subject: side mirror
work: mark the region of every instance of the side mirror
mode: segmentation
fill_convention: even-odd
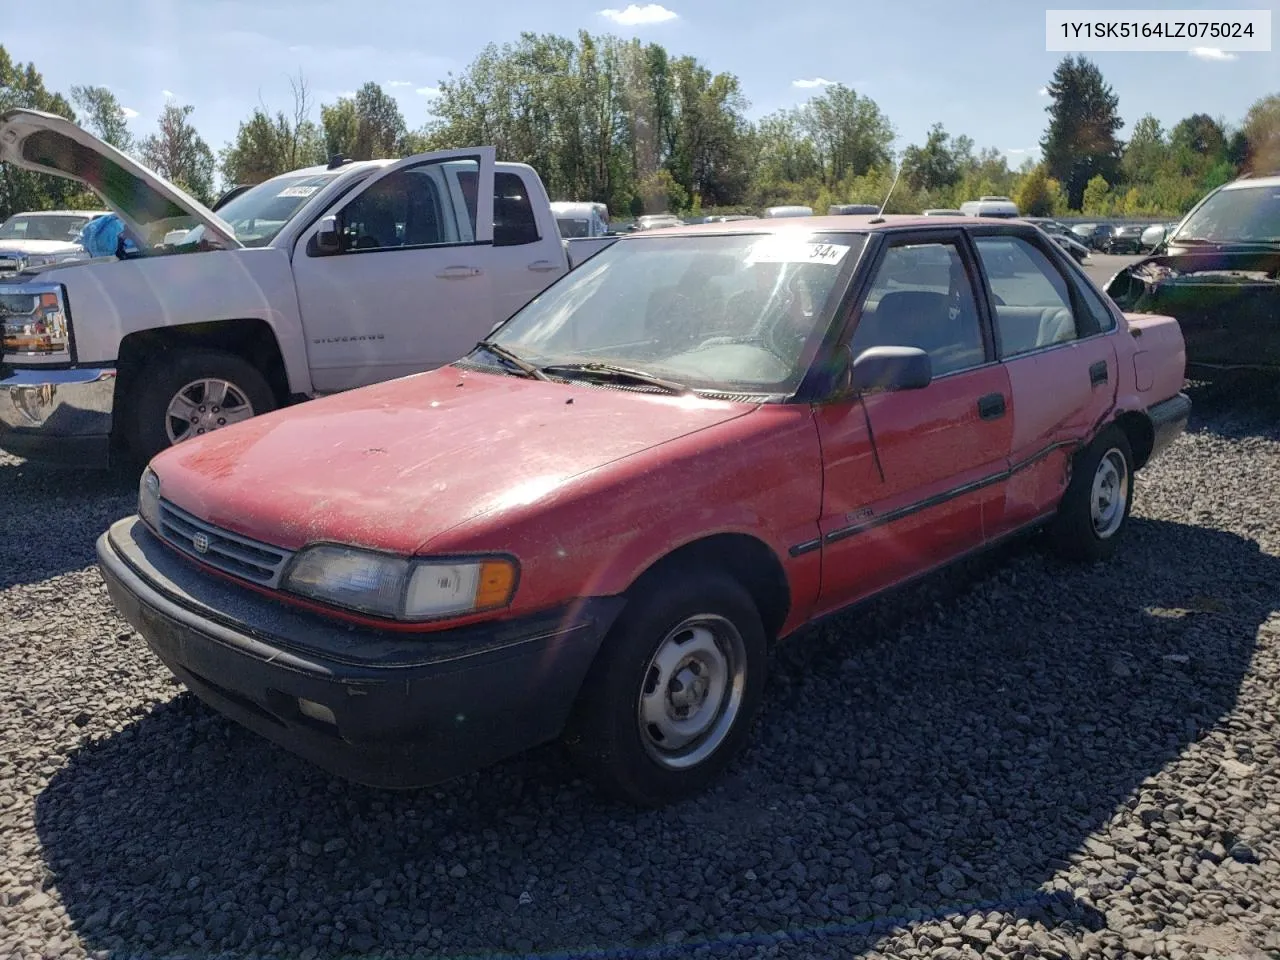
[[[338,230],[337,217],[333,215],[329,215],[322,218],[319,222],[319,227],[312,240],[312,254],[316,256],[324,256],[333,255],[341,252],[340,234]]]
[[[879,346],[867,349],[854,360],[850,368],[849,387],[855,394],[876,388],[891,391],[921,389],[927,387],[932,381],[932,366],[930,356],[923,350],[915,347],[895,346]]]

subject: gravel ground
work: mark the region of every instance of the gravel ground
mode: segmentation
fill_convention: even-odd
[[[1280,433],[1273,404],[1233,410],[1201,389],[1193,431],[1139,480],[1132,539],[1114,564],[1084,569],[1061,566],[1033,542],[1014,545],[814,631],[777,654],[756,744],[716,791],[674,809],[639,814],[599,802],[552,747],[424,793],[384,793],[332,779],[210,713],[177,686],[113,610],[92,561],[92,538],[134,500],[128,485],[0,460],[0,949],[5,958],[481,955],[827,957],[1280,957]]]

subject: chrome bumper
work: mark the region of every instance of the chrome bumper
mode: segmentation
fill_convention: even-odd
[[[107,467],[116,376],[114,367],[92,367],[67,370],[9,369],[0,379],[0,450],[36,461],[91,467]]]

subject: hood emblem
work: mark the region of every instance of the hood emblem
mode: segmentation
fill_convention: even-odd
[[[210,541],[208,535],[202,532],[197,532],[193,537],[193,547],[197,553],[203,554],[207,553],[210,545]]]

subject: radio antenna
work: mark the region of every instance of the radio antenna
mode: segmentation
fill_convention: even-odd
[[[900,162],[894,180],[876,216],[869,221],[869,223],[880,223],[884,222],[883,212],[893,193],[901,174],[903,165]]]

